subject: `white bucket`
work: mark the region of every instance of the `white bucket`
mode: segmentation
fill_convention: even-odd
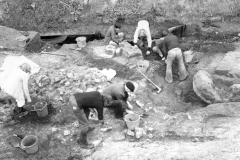
[[[133,130],[137,127],[139,127],[140,117],[138,114],[131,113],[133,114],[127,114],[124,118],[125,121],[129,130]]]
[[[84,48],[86,45],[86,37],[79,37],[77,38],[76,39],[77,43],[79,48]]]

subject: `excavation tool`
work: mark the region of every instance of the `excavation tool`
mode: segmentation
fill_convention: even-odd
[[[39,53],[40,55],[43,54],[55,55],[60,56],[67,56],[63,54],[55,54],[51,52],[47,52],[43,51]]]
[[[157,93],[160,93],[162,89],[162,88],[157,85],[151,80],[143,73],[137,68],[135,69],[140,73],[151,83],[156,87],[157,91]]]

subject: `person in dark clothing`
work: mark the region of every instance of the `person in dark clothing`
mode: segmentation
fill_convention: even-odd
[[[169,83],[171,83],[173,82],[172,71],[172,64],[175,58],[177,58],[178,62],[179,72],[179,79],[182,80],[186,79],[188,75],[188,73],[186,69],[184,64],[182,51],[180,48],[178,37],[170,33],[169,32],[168,30],[164,30],[162,34],[164,37],[162,49],[163,54],[166,58],[167,67],[166,72],[165,80]]]
[[[106,95],[110,95],[114,101],[107,107],[114,109],[116,119],[117,118],[122,118],[125,112],[130,113],[130,110],[126,110],[128,109],[126,108],[133,109],[133,106],[129,103],[128,99],[130,94],[131,94],[134,92],[135,88],[134,84],[131,82],[118,82],[120,83],[115,83],[108,86],[108,87],[104,89],[102,93]]]
[[[93,148],[93,144],[87,142],[87,135],[89,131],[93,130],[96,127],[91,126],[89,121],[88,118],[90,111],[90,109],[96,109],[98,113],[98,117],[100,124],[104,124],[103,115],[103,108],[109,106],[111,101],[112,100],[110,96],[104,95],[97,91],[91,91],[93,92],[76,93],[70,96],[69,100],[69,104],[72,108],[75,115],[78,119],[81,129],[79,143],[82,148],[89,149]]]
[[[110,26],[108,30],[105,35],[105,41],[104,39],[105,45],[112,45],[116,46],[122,41],[124,37],[124,33],[123,32],[119,32],[120,28],[121,28],[121,24],[118,22],[117,21],[114,25]]]

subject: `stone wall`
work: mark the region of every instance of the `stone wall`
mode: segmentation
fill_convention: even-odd
[[[228,14],[239,16],[240,12],[240,3],[236,0],[0,0],[0,25],[4,25],[21,30],[34,30],[43,33],[55,31],[63,32],[69,29],[73,29],[80,28],[89,24],[87,28],[90,32],[95,29],[90,28],[94,26],[112,23],[117,17],[124,17],[126,24],[135,25],[138,20],[143,19],[148,19],[152,24],[161,23],[167,20],[173,21],[176,20],[182,23],[189,24],[195,23],[199,21],[204,17]]]

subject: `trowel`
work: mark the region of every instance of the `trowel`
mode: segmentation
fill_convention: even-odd
[[[21,142],[24,137],[24,135],[19,135],[15,134],[11,137],[10,138],[9,143],[15,148],[19,148],[23,149],[20,144],[21,144]]]

